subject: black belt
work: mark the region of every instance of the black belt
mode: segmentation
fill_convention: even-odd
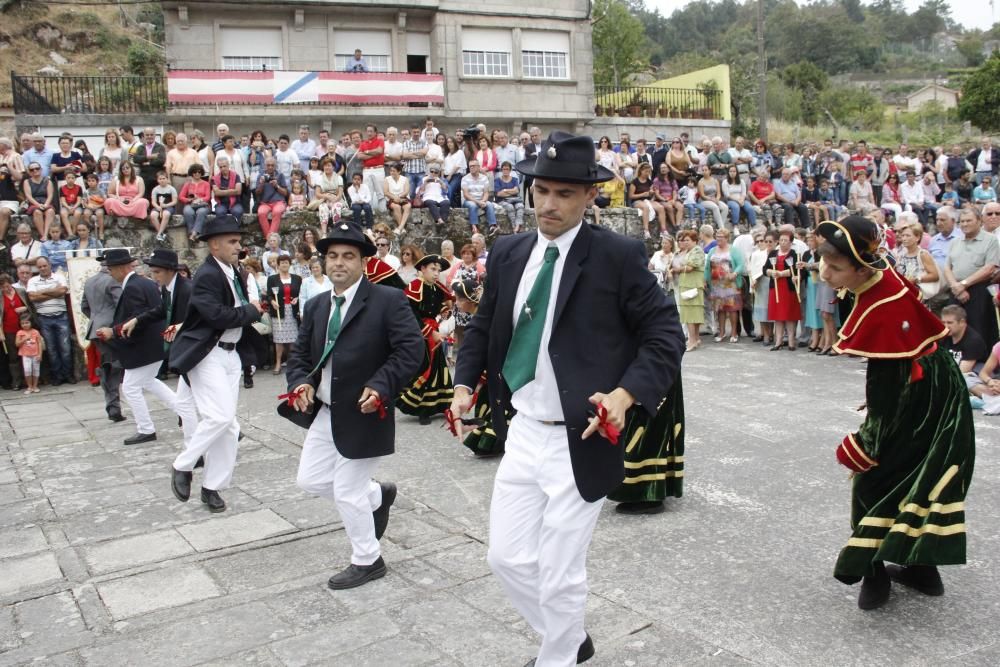
[[[219,342],[216,345],[220,348],[227,351],[233,351],[237,348],[237,343]]]
[[[563,421],[555,421],[537,420],[542,424],[550,426],[565,426],[567,422]]]

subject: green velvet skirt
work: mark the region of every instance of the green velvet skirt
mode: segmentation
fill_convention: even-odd
[[[453,383],[442,346],[438,346],[431,356],[425,352],[425,359],[420,373],[410,387],[403,391],[396,403],[396,407],[405,414],[421,417],[442,414],[450,406],[454,393]],[[429,366],[429,377],[423,379]]]

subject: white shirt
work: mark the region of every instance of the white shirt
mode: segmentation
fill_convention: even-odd
[[[900,184],[900,196],[902,204],[911,204],[924,205],[924,190],[922,182],[916,179],[912,187],[907,180]]]
[[[38,292],[45,291],[59,287],[67,287],[67,283],[66,279],[62,273],[52,272],[48,278],[44,278],[40,275],[36,275],[29,279],[27,289],[29,295],[34,292]],[[60,296],[55,298],[46,299],[42,301],[35,302],[35,306],[36,312],[40,315],[50,315],[65,314],[67,310],[64,297]]]
[[[237,277],[233,268],[227,264],[217,259],[219,258],[214,258],[222,269],[227,279],[231,291],[238,307],[242,303],[241,296],[237,293],[234,282]],[[239,342],[242,336],[242,328],[239,327],[225,330],[219,340],[219,342],[228,343],[235,343]]]
[[[19,241],[10,247],[10,252],[12,260],[31,260],[36,259],[41,256],[41,249],[42,245],[40,241],[31,240],[28,244],[24,244]],[[32,264],[31,267],[34,274],[38,273],[37,267]]]
[[[341,307],[341,324],[344,321],[359,287],[361,280],[360,278],[356,282],[345,290],[343,294],[337,295],[332,289],[329,296],[331,304],[330,313],[324,331],[324,341],[325,339],[325,331],[328,330],[330,319],[332,318],[336,308],[335,296],[342,296],[346,299]],[[316,392],[316,397],[326,405],[330,405],[332,376],[332,364],[333,354],[332,351],[325,363],[320,380]]]
[[[352,203],[361,203],[370,204],[372,199],[372,194],[366,183],[362,183],[360,187],[356,187],[352,184],[348,189],[348,194]]]
[[[978,173],[985,172],[989,172],[992,170],[991,163],[991,158],[992,148],[988,149],[981,149],[980,153],[977,160],[976,171]]]
[[[388,253],[384,256],[379,256],[377,258],[391,266],[394,270],[398,270],[401,266],[401,262],[399,258],[391,254]]]
[[[745,263],[744,270],[745,272],[747,269],[746,263],[756,246],[752,232],[750,233],[742,234],[738,236],[733,240],[732,245],[734,247],[742,254]]]
[[[548,350],[561,276],[570,249],[581,228],[581,223],[552,241],[537,233],[537,241],[529,256],[517,290],[512,316],[515,328],[523,306],[542,266],[546,248],[553,243],[559,248],[559,255],[555,264],[550,294],[535,372],[535,378],[515,392],[512,397],[512,404],[519,414],[539,421],[564,421],[564,415],[559,397],[559,389]]]

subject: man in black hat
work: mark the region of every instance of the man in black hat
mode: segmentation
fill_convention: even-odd
[[[177,403],[176,394],[156,377],[164,357],[163,333],[166,328],[160,292],[154,282],[135,274],[133,267],[135,260],[126,249],[109,249],[104,252],[103,260],[112,278],[123,286],[115,311],[112,326],[98,329],[98,337],[109,345],[125,370],[120,391],[131,409],[136,422],[137,432],[123,441],[126,446],[157,440],[155,427],[143,394],[147,390],[168,407],[179,414],[185,422],[193,423],[197,416]]]
[[[218,492],[229,487],[235,467],[239,429],[236,412],[242,367],[239,350],[246,351],[250,343],[243,330],[260,319],[262,308],[258,301],[251,301],[234,268],[239,260],[242,230],[238,221],[230,215],[217,218],[207,225],[198,240],[207,242],[210,255],[194,276],[188,312],[169,350],[170,368],[180,374],[191,390],[200,420],[192,437],[174,461],[172,475],[172,491],[179,500],[186,503],[190,496],[192,472],[199,458],[204,458],[204,476],[200,498],[212,512],[223,512],[226,506]]]
[[[389,510],[396,496],[396,485],[372,481],[379,458],[394,453],[394,403],[397,395],[416,373],[423,357],[423,341],[401,290],[370,283],[364,276],[365,258],[375,255],[376,249],[357,227],[345,223],[334,227],[330,235],[317,243],[317,251],[324,259],[326,272],[333,286],[329,298],[310,299],[304,311],[298,337],[286,367],[289,391],[295,394],[294,409],[314,413],[304,442],[297,478],[298,487],[336,502],[352,547],[351,565],[328,580],[331,589],[353,588],[385,575],[386,569],[378,543],[387,526]]]
[[[532,177],[538,232],[498,238],[487,260],[487,285],[478,311],[468,326],[458,357],[452,413],[457,417],[471,409],[472,389],[486,368],[497,438],[506,438],[506,454],[499,467],[492,496],[488,561],[517,610],[544,637],[537,657],[528,664],[569,665],[589,659],[595,651],[583,624],[586,601],[586,551],[605,496],[622,483],[624,443],[616,442],[630,408],[654,415],[678,373],[685,342],[677,315],[647,268],[644,244],[582,221],[587,202],[596,195],[595,184],[613,178],[612,172],[596,164],[592,139],[556,131],[544,142],[536,158],[519,163],[516,170]],[[508,428],[505,417],[509,408],[517,411]]]
[[[175,251],[164,248],[157,248],[145,262],[150,267],[149,276],[159,285],[162,301],[161,311],[165,321],[166,328],[163,333],[164,361],[157,376],[164,380],[168,370],[168,356],[169,348],[181,326],[187,313],[192,289],[192,281],[179,274],[178,256]],[[193,398],[186,383],[182,381],[178,384],[177,395],[178,401],[183,401],[190,412],[195,413]],[[192,437],[196,424],[183,424],[186,441]]]

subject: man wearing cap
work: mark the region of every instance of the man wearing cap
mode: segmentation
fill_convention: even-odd
[[[297,340],[287,364],[288,385],[296,411],[312,414],[298,469],[297,485],[304,490],[327,498],[336,504],[352,547],[351,565],[328,580],[330,589],[353,588],[383,576],[387,570],[378,548],[396,493],[395,485],[371,480],[380,457],[394,453],[394,399],[416,373],[423,355],[422,339],[400,289],[371,284],[364,276],[365,258],[374,256],[376,249],[357,227],[345,223],[335,227],[329,236],[316,244],[333,287],[329,298],[311,299],[305,307]]]
[[[121,284],[122,290],[114,314],[112,326],[98,329],[98,337],[109,345],[125,370],[120,391],[131,409],[136,422],[137,432],[123,441],[126,446],[157,440],[155,427],[143,394],[144,390],[148,391],[182,418],[190,427],[196,420],[196,415],[178,404],[176,394],[156,377],[164,357],[163,333],[166,328],[160,291],[154,282],[137,275],[132,268],[134,260],[127,249],[111,249],[105,251],[103,258],[111,277]]]
[[[183,322],[187,312],[192,288],[191,281],[178,273],[179,266],[176,252],[165,248],[157,248],[145,262],[150,268],[150,275],[159,287],[162,300],[162,311],[166,328],[163,334],[163,344],[165,355],[164,371],[166,371],[166,359],[169,348]],[[178,388],[178,397],[186,385],[183,381]]]
[[[499,467],[492,497],[488,561],[515,607],[543,639],[538,656],[528,664],[548,667],[572,665],[590,658],[595,650],[583,624],[587,596],[585,556],[604,497],[622,483],[624,444],[616,441],[630,407],[654,415],[679,371],[684,342],[677,314],[648,271],[644,244],[596,226],[582,224],[583,214],[597,184],[615,175],[596,163],[592,139],[555,131],[544,142],[536,158],[519,163],[516,170],[532,177],[538,232],[498,238],[488,258],[486,291],[469,326],[457,358],[455,397],[450,408],[456,418],[472,408],[472,389],[486,368],[497,438],[506,438],[506,454]],[[517,411],[508,428],[504,414],[510,407]]]
[[[260,319],[262,308],[259,301],[251,301],[235,270],[241,248],[241,225],[232,215],[215,218],[198,238],[207,243],[210,255],[194,276],[189,307],[179,334],[175,337],[169,352],[170,368],[180,374],[191,390],[200,420],[192,437],[174,461],[172,471],[172,491],[179,501],[186,502],[190,496],[193,469],[199,458],[204,458],[204,477],[201,490],[201,499],[211,512],[223,512],[226,506],[218,491],[229,488],[235,468],[239,430],[236,413],[242,367],[240,353],[248,354],[252,346],[250,335],[244,335],[244,329]]]
[[[120,395],[120,387],[123,377],[123,370],[119,361],[115,358],[111,347],[97,335],[99,329],[113,326],[115,312],[122,290],[121,284],[112,277],[105,265],[101,270],[88,278],[84,285],[81,308],[82,313],[89,318],[87,337],[97,347],[100,357],[100,364],[98,371],[101,387],[104,394],[106,411],[109,419],[116,423],[126,419],[121,412]]]

